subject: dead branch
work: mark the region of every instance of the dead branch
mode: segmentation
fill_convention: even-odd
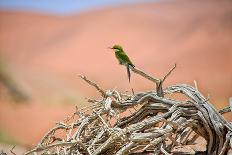
[[[84,76],[83,75],[79,75],[80,79],[81,78],[88,83],[93,86],[101,93],[102,97],[105,97],[106,96],[105,91],[101,88],[94,82],[89,80]]]
[[[173,68],[171,68],[169,72],[163,77],[162,81],[165,81],[166,79],[172,72],[176,67],[176,64],[174,64]]]
[[[172,72],[176,67],[176,63],[172,69],[170,69],[170,70],[164,77],[160,79],[152,77],[152,76],[142,71],[135,67],[130,67],[131,70],[135,73],[140,75],[141,76],[142,76],[147,79],[155,83],[156,85],[156,91],[158,96],[162,97],[164,96],[163,89],[163,83],[166,79]]]
[[[138,93],[132,96],[128,94],[118,92],[117,90],[111,90],[105,91],[96,84],[88,79],[84,76],[79,76],[85,81],[96,88],[100,92],[103,99],[88,99],[93,105],[78,110],[73,114],[79,117],[71,117],[66,123],[59,123],[46,134],[35,148],[25,153],[26,155],[34,153],[41,154],[83,154],[95,155],[106,154],[110,155],[115,154],[119,155],[128,154],[161,154],[165,155],[176,154],[206,154],[210,155],[215,154],[225,155],[230,147],[229,141],[232,141],[232,126],[213,106],[208,99],[201,94],[198,89],[185,84],[172,86],[168,87],[163,90],[162,83],[171,73],[175,69],[176,65],[161,79],[157,79],[133,67],[132,71],[156,83],[160,84],[160,88],[150,91]],[[178,100],[174,97],[179,94],[184,95],[188,100]],[[160,90],[162,90],[162,94],[158,94]],[[168,98],[165,94],[172,96]]]
[[[218,112],[221,114],[222,114],[226,113],[231,112],[231,108],[232,107],[229,106],[225,107],[219,110]]]
[[[160,81],[159,79],[155,78],[150,75],[135,67],[130,67],[131,70],[135,73],[140,75],[141,76],[142,76],[147,79],[155,83],[156,83]]]

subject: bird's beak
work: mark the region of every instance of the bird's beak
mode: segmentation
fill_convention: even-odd
[[[110,49],[114,49],[112,47],[108,47]]]

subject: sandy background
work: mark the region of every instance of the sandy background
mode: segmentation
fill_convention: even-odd
[[[193,84],[194,79],[198,82],[198,86],[205,96],[210,95],[210,100],[218,110],[228,104],[228,99],[232,94],[232,2],[227,0],[217,1],[172,0],[147,4],[138,4],[105,8],[67,16],[48,15],[34,12],[12,11],[0,11],[0,55],[6,61],[10,71],[20,87],[30,96],[31,100],[28,104],[19,104],[11,103],[5,96],[7,95],[3,89],[0,102],[0,129],[5,132],[23,146],[31,146],[37,143],[43,134],[58,121],[62,120],[75,110],[74,105],[83,106],[87,104],[84,97],[99,97],[97,92],[78,78],[78,74],[83,74],[97,82],[105,89],[112,89],[116,87],[120,90],[130,90],[125,68],[118,65],[113,53],[107,47],[117,44],[121,44],[132,60],[135,66],[157,77],[161,77],[177,62],[177,68],[167,81],[164,86],[182,83]],[[153,89],[152,83],[132,73],[131,84],[136,92]],[[227,114],[226,119],[232,120],[231,114]]]

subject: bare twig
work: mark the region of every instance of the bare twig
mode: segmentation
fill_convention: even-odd
[[[166,79],[172,72],[176,67],[176,64],[174,64],[173,68],[171,68],[167,74],[163,77],[162,81],[165,81]]]
[[[225,107],[219,110],[218,112],[221,114],[227,113],[232,111],[231,110],[230,106],[226,106],[228,107]]]
[[[98,86],[95,82],[91,81],[84,76],[83,75],[79,75],[80,79],[81,78],[88,83],[93,86],[101,93],[102,97],[106,97],[106,94],[104,90]]]
[[[78,142],[59,142],[61,143],[57,143],[45,146],[37,147],[36,148],[29,151],[24,154],[26,155],[36,152],[40,152],[44,150],[48,150],[47,149],[59,146],[64,146],[76,144]]]
[[[156,79],[134,67],[130,69],[134,72],[157,84],[157,90],[143,92],[132,95],[118,92],[117,90],[110,90],[106,92],[95,83],[89,80],[84,76],[79,76],[89,84],[93,86],[100,92],[102,97],[100,100],[96,99],[88,99],[93,105],[79,109],[76,109],[75,113],[64,123],[58,123],[46,134],[35,148],[25,154],[40,153],[49,154],[76,154],[80,155],[87,154],[93,155],[108,154],[144,154],[148,153],[169,155],[174,153],[178,154],[185,153],[202,153],[210,155],[215,153],[221,155],[225,154],[229,145],[229,140],[232,138],[232,124],[225,120],[221,114],[223,110],[218,112],[209,102],[209,98],[205,98],[198,89],[188,85],[181,85],[171,86],[163,90],[171,94],[169,98],[162,96],[163,92],[162,83],[171,73],[175,69],[176,65],[161,79]],[[175,97],[179,92],[186,97],[186,101],[179,100]],[[133,112],[129,113],[131,108],[134,108]],[[202,142],[197,141],[200,137]]]
[[[194,80],[194,86],[197,91],[198,89],[198,85],[196,80]]]
[[[156,78],[155,78],[150,75],[135,67],[130,67],[130,68],[134,73],[138,74],[151,81],[155,83],[159,82],[160,80]]]
[[[172,155],[166,151],[163,147],[163,145],[161,145],[160,151],[165,155]]]
[[[16,155],[13,151],[16,146],[15,144],[11,149],[10,152],[15,155]]]

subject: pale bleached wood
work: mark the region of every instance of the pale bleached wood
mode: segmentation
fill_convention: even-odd
[[[214,154],[224,155],[229,147],[229,142],[232,136],[232,126],[213,106],[209,101],[209,98],[205,98],[196,88],[185,84],[172,86],[162,89],[164,96],[160,96],[157,90],[153,90],[142,92],[132,95],[120,92],[115,89],[106,91],[98,85],[85,77],[81,76],[84,81],[93,86],[101,93],[101,99],[87,99],[92,105],[88,107],[77,109],[75,113],[64,123],[59,123],[47,133],[36,147],[24,154],[39,153],[52,154],[56,153],[63,154],[87,154],[91,155],[108,154],[117,154],[119,155],[137,153],[146,154],[147,152],[155,154],[163,154],[168,155],[174,153],[203,153],[196,150],[200,150],[209,155]],[[138,74],[149,80],[158,83],[162,82],[169,76],[176,66],[174,66],[161,80],[155,78],[136,68],[131,68],[133,72]],[[195,150],[191,146],[197,147],[198,137],[204,137],[207,144],[203,150],[202,146]],[[166,97],[165,94],[173,96],[180,94],[186,97],[185,101],[170,97]],[[125,113],[131,111],[126,117]],[[59,133],[65,134],[64,138]],[[192,137],[189,135],[194,132]]]

